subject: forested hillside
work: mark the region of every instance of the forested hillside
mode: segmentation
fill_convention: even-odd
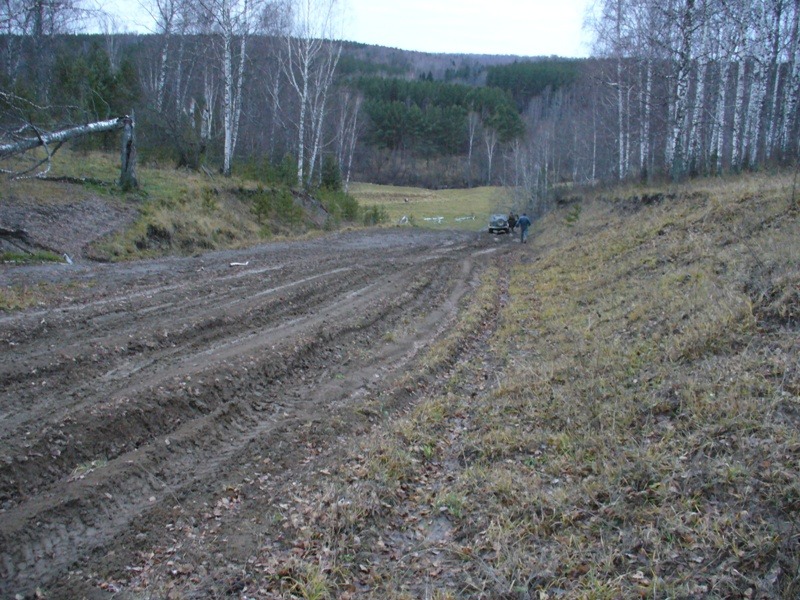
[[[4,36],[0,37],[2,142],[126,114],[135,113],[141,160],[228,172],[244,168],[289,174],[297,185],[318,186],[325,161],[338,166],[342,179],[439,187],[506,184],[521,190],[520,202],[540,209],[558,184],[660,177],[680,179],[697,174],[736,172],[795,160],[800,132],[800,4],[786,0],[691,0],[663,3],[646,0],[605,0],[591,26],[596,41],[591,59],[536,58],[426,54],[338,41],[323,2],[305,3],[305,9],[282,14],[276,4],[228,2],[195,8],[173,0],[159,0],[152,35],[113,34],[79,35],[74,15],[80,1],[54,5],[28,0],[16,0],[3,5]],[[116,133],[80,143],[115,147]]]

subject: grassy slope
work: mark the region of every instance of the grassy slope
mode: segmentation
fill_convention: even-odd
[[[533,237],[504,270],[491,272],[447,340],[431,352],[426,366],[443,376],[403,419],[371,437],[332,478],[306,483],[287,511],[287,535],[296,539],[291,553],[261,557],[266,570],[252,574],[269,590],[303,597],[460,598],[626,598],[747,597],[794,598],[800,596],[800,335],[800,220],[789,177],[754,176],[675,187],[653,204],[640,199],[660,192],[638,189],[616,191],[555,212],[536,225]],[[473,348],[453,362],[462,348]]]
[[[140,165],[137,171],[141,189],[128,193],[120,192],[114,184],[118,176],[119,158],[115,153],[62,151],[58,154],[48,177],[70,177],[75,183],[43,183],[33,179],[6,182],[4,193],[42,203],[75,203],[93,197],[102,197],[105,201],[135,207],[140,214],[133,226],[93,245],[95,258],[114,260],[148,257],[172,253],[187,253],[252,245],[276,236],[304,233],[309,229],[305,222],[289,224],[277,218],[260,224],[252,210],[252,201],[236,193],[240,189],[257,190],[257,183],[236,177],[226,178],[191,171]],[[87,180],[82,186],[77,180]]]

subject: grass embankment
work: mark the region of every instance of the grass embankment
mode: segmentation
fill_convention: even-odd
[[[140,189],[124,193],[115,184],[119,169],[119,156],[113,153],[61,150],[47,175],[52,180],[46,185],[35,179],[9,181],[3,193],[45,204],[75,204],[90,198],[101,198],[110,205],[137,211],[138,216],[131,225],[92,244],[91,257],[103,260],[120,260],[152,257],[167,254],[188,254],[211,250],[245,247],[270,239],[295,237],[327,228],[364,223],[375,224],[386,220],[386,214],[375,208],[359,206],[356,199],[341,192],[321,190],[316,196],[292,189],[284,183],[260,181],[235,175],[229,178],[200,172],[140,164],[137,171]],[[257,178],[260,171],[249,169],[249,173]]]
[[[447,375],[441,385],[423,397],[406,417],[369,439],[331,479],[299,488],[285,527],[296,539],[291,554],[263,556],[253,578],[270,589],[306,598],[347,597],[418,598],[797,598],[800,594],[800,221],[789,177],[751,176],[735,179],[695,183],[665,191],[634,188],[607,193],[552,213],[535,227],[530,244],[520,247],[510,273],[491,271],[464,319],[427,363]]]

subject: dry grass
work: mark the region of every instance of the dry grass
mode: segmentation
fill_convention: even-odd
[[[26,286],[8,286],[0,289],[0,311],[6,312],[28,308],[36,305],[43,301],[44,296],[39,289]]]
[[[791,179],[783,176],[750,176],[737,179],[695,183],[665,191],[634,188],[583,199],[580,212],[565,208],[537,224],[530,245],[519,253],[501,300],[491,272],[459,328],[429,356],[443,382],[389,429],[376,434],[341,467],[339,486],[320,490],[311,482],[303,497],[315,510],[293,530],[308,551],[300,560],[305,570],[318,567],[326,576],[324,592],[332,597],[399,598],[797,598],[800,594],[800,265],[799,215],[791,203]]]
[[[313,235],[307,223],[286,223],[277,218],[261,225],[254,213],[252,198],[241,191],[254,192],[258,183],[236,177],[226,178],[191,171],[140,164],[137,173],[140,189],[130,192],[122,192],[115,183],[119,175],[119,158],[114,152],[83,152],[64,149],[58,153],[47,176],[57,181],[26,179],[6,181],[0,193],[0,202],[4,196],[28,199],[40,204],[74,204],[100,196],[108,203],[136,209],[139,215],[132,226],[93,245],[93,258],[108,260],[120,260],[172,254],[190,254],[209,250],[245,247],[271,239]]]

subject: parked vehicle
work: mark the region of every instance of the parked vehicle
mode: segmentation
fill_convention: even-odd
[[[502,214],[493,214],[490,219],[488,228],[488,232],[497,234],[506,233],[510,233],[511,230],[506,216]]]

